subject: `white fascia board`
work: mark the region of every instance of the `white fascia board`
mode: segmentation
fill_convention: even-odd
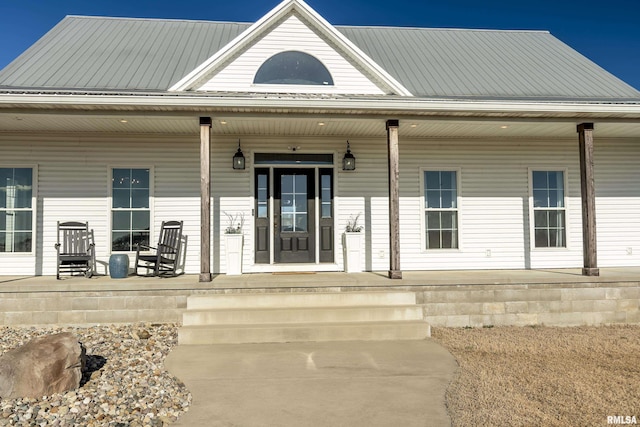
[[[262,28],[267,26],[269,22],[279,19],[279,17],[287,13],[292,9],[295,0],[284,0],[273,9],[235,38],[186,76],[167,90],[171,92],[184,91],[189,89],[203,77],[217,64],[223,61],[238,50],[252,41],[260,34]]]
[[[494,101],[464,101],[411,99],[293,99],[271,98],[183,96],[85,95],[6,94],[0,96],[0,113],[3,109],[17,109],[48,106],[65,110],[76,109],[80,110],[93,108],[102,110],[128,108],[148,111],[174,109],[178,111],[186,109],[201,109],[205,111],[212,109],[280,110],[316,111],[321,110],[340,114],[341,110],[353,114],[354,110],[364,114],[380,112],[405,115],[438,113],[465,114],[480,116],[484,114],[506,114],[513,116],[532,114],[541,114],[562,116],[568,114],[601,116],[611,118],[616,116],[627,119],[640,119],[640,104],[604,104],[568,102]]]

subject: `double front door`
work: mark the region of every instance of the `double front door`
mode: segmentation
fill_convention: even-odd
[[[256,238],[255,255],[256,263],[266,264],[271,263],[302,263],[333,262],[333,169],[325,168],[256,168],[255,173],[255,216]]]

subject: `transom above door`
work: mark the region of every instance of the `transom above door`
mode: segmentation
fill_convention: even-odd
[[[256,155],[255,180],[254,184],[255,192],[255,264],[303,264],[334,263],[333,174],[333,167],[324,167],[315,163],[328,163],[332,166],[332,155],[307,155],[292,157],[288,155],[268,155]],[[262,167],[262,163],[271,163],[267,166]]]

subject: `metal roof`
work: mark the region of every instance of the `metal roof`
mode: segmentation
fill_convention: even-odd
[[[609,73],[545,31],[458,30],[415,28],[337,26],[335,27],[418,98],[584,100],[615,102],[640,100],[640,92]],[[98,17],[68,16],[19,57],[0,72],[0,88],[163,92],[210,57],[252,24],[245,23]]]

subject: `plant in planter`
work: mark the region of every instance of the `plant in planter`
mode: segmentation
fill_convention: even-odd
[[[226,212],[223,213],[227,216],[228,224],[225,230],[225,234],[242,234],[242,230],[244,226],[245,218],[244,212],[240,212],[235,214],[236,215]]]
[[[360,213],[355,216],[351,215],[347,223],[343,237],[343,244],[344,256],[345,272],[349,273],[356,272],[361,272],[363,269],[362,242],[363,232],[362,234],[363,226],[359,224]]]
[[[244,212],[233,214],[225,212],[223,213],[227,216],[228,224],[225,230],[226,267],[226,275],[238,275],[242,274],[243,244],[243,230],[245,218]]]
[[[361,232],[363,228],[358,222],[360,217],[360,213],[358,213],[354,219],[353,215],[350,216],[346,226],[345,228],[345,232],[349,233],[354,232]]]

